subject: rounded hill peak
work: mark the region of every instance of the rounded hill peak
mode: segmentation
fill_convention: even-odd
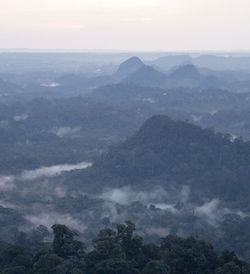
[[[171,78],[180,79],[199,79],[200,77],[200,73],[196,67],[192,64],[186,64],[181,66],[180,66],[173,71],[170,75]]]
[[[139,69],[144,66],[144,63],[136,56],[134,56],[121,63],[115,75],[116,77],[121,78],[119,79],[125,78]]]

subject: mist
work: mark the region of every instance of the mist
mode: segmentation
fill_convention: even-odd
[[[76,127],[75,128],[67,127],[60,127],[56,129],[53,129],[52,132],[56,134],[58,136],[62,138],[63,137],[70,135],[70,136],[75,134],[76,133],[80,131],[80,128]]]
[[[0,176],[0,190],[3,191],[13,191],[14,187],[15,189],[15,184],[13,183],[14,181],[14,176]]]
[[[38,215],[31,215],[25,216],[25,219],[34,227],[32,228],[42,225],[46,226],[47,228],[51,230],[51,227],[55,224],[62,224],[66,225],[71,228],[74,229],[78,230],[79,232],[83,232],[86,228],[86,226],[84,225],[82,220],[77,219],[73,218],[70,214],[62,214],[55,212],[49,212],[45,213],[45,212]]]
[[[58,176],[63,172],[71,171],[73,170],[84,169],[91,166],[93,164],[86,162],[81,162],[83,163],[74,164],[76,165],[70,164],[56,165],[48,167],[41,167],[37,169],[33,170],[26,170],[21,173],[20,178],[23,180],[33,180],[45,177],[51,177]]]
[[[99,197],[105,200],[112,201],[119,204],[123,205],[127,205],[137,201],[141,202],[145,204],[148,204],[154,201],[160,201],[164,198],[166,198],[167,194],[165,190],[164,189],[160,187],[156,188],[150,192],[138,191],[133,190],[130,186],[125,187],[112,189],[109,189],[103,192]]]

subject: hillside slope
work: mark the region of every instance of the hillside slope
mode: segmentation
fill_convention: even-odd
[[[249,206],[248,200],[250,171],[249,165],[250,157],[250,142],[245,143],[237,138],[233,143],[229,136],[216,133],[209,129],[203,129],[199,127],[183,121],[174,121],[166,116],[160,115],[151,118],[147,120],[136,134],[124,142],[110,148],[109,152],[96,160],[92,168],[80,174],[75,174],[72,179],[76,181],[84,188],[89,180],[90,185],[97,188],[130,186],[138,188],[150,188],[157,185],[167,189],[187,186],[191,188],[194,194],[199,192],[199,199],[212,198],[219,198],[232,206],[236,204],[242,208],[247,209]],[[81,183],[85,181],[84,185]]]

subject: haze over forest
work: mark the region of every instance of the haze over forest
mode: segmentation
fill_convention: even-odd
[[[9,0],[0,3],[0,183],[0,274],[74,274],[78,273],[99,274],[189,274],[250,274],[250,64],[250,39],[248,34],[250,3],[246,0],[203,0],[143,0],[134,1],[94,0],[54,0],[50,1]]]

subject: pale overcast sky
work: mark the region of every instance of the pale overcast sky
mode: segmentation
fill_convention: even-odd
[[[98,49],[147,50],[234,50],[241,49],[250,50],[250,0],[0,0],[0,48],[31,48]]]

